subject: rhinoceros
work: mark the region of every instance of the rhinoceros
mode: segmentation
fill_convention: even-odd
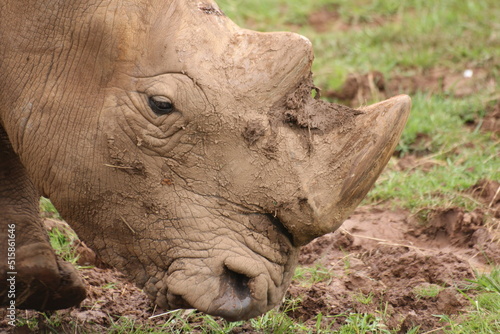
[[[320,100],[310,72],[314,54],[309,39],[290,32],[263,33],[242,29],[230,20],[212,0],[75,0],[71,1],[1,0],[0,9],[0,305],[51,311],[76,305],[85,298],[85,288],[75,269],[55,255],[40,221],[38,203],[41,195],[50,199],[65,220],[96,253],[103,262],[123,272],[149,295],[154,303],[166,309],[192,308],[231,320],[248,319],[262,314],[281,303],[297,264],[300,247],[317,237],[336,230],[365,196],[389,160],[397,144],[411,108],[411,99],[404,94],[357,110]]]

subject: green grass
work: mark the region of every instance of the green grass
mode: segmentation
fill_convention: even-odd
[[[307,36],[314,44],[316,59],[313,70],[320,86],[326,88],[339,87],[349,72],[361,72],[376,69],[387,75],[394,71],[403,72],[417,69],[421,70],[441,66],[460,69],[460,65],[467,64],[475,66],[487,65],[498,74],[500,60],[495,56],[500,45],[500,39],[495,32],[500,28],[497,18],[500,11],[494,0],[473,1],[447,0],[437,2],[378,0],[373,1],[363,0],[348,1],[342,0],[305,2],[296,0],[253,1],[235,0],[222,0],[218,2],[224,11],[240,25],[260,30],[292,30]],[[307,23],[307,18],[310,13],[326,7],[336,12],[343,27],[344,31],[332,30],[318,35]]]
[[[438,285],[434,284],[427,284],[425,285],[420,285],[416,286],[413,290],[413,292],[417,297],[418,298],[423,298],[423,299],[436,297],[444,288]]]
[[[471,291],[463,292],[470,302],[469,312],[463,314],[459,316],[452,317],[445,315],[438,316],[447,324],[443,328],[445,333],[454,334],[467,334],[471,333],[480,334],[500,333],[500,268],[495,268],[491,273],[480,275],[472,284],[471,288],[475,295],[471,295]]]
[[[490,274],[486,275],[482,274],[475,280],[471,281],[478,289],[490,293],[490,292],[500,296],[500,268],[495,268],[497,269],[492,270]]]
[[[53,228],[49,233],[49,239],[52,246],[56,253],[64,260],[76,266],[78,260],[78,256],[75,250],[74,245],[74,241],[78,239],[76,235],[73,231],[65,230],[64,231],[57,228]]]
[[[61,219],[61,217],[56,209],[50,201],[50,200],[44,197],[41,197],[40,202],[40,210],[43,216],[50,218],[57,219]]]
[[[322,264],[318,263],[310,267],[304,267],[300,266],[296,268],[295,273],[294,280],[298,281],[304,286],[310,286],[316,283],[325,282],[329,283],[334,277],[334,273]]]
[[[355,314],[350,314],[347,318],[345,322],[346,324],[340,328],[340,330],[336,333],[343,334],[387,334],[392,333],[386,329],[384,325],[381,323],[380,318],[374,316],[370,314]]]
[[[367,294],[365,294],[361,292],[360,292],[353,295],[353,299],[358,302],[365,305],[369,305],[373,303],[373,295],[371,292]]]
[[[471,129],[464,128],[464,123],[474,118],[484,116],[484,108],[479,100],[462,100],[436,95],[425,95],[421,93],[413,96],[413,106],[412,113],[399,146],[400,155],[416,154],[422,163],[430,163],[434,165],[430,170],[416,168],[411,170],[402,171],[395,167],[395,160],[390,164],[369,195],[368,200],[374,202],[395,199],[397,206],[418,210],[423,207],[439,207],[460,206],[472,211],[479,203],[462,193],[482,179],[500,180],[500,169],[499,142],[491,140],[491,135],[482,133],[475,128]],[[418,136],[425,139],[419,141]]]

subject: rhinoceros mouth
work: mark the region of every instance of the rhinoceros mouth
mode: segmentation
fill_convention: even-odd
[[[172,294],[166,296],[170,303],[169,308],[195,308],[212,315],[222,317],[229,321],[233,321],[252,318],[260,314],[266,310],[267,303],[256,303],[252,297],[252,290],[250,285],[254,280],[242,274],[237,273],[231,270],[226,268],[225,272],[220,280],[221,293],[213,299],[208,308],[202,310],[198,305],[188,302],[185,296]]]

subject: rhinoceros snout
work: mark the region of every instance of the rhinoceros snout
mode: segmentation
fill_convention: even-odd
[[[233,321],[244,318],[247,319],[259,314],[261,311],[259,305],[252,298],[252,292],[250,286],[250,282],[254,283],[251,278],[243,274],[238,273],[226,268],[225,273],[220,277],[221,290],[221,294],[213,303],[209,313],[223,317],[229,321]]]
[[[225,266],[222,273],[215,276],[207,277],[196,286],[192,286],[186,290],[180,292],[176,286],[168,286],[170,291],[164,296],[158,296],[156,301],[159,305],[168,309],[183,308],[194,308],[206,313],[216,316],[220,316],[229,321],[246,320],[260,315],[268,311],[273,307],[278,304],[289,283],[289,278],[283,280],[284,285],[276,286],[270,281],[270,276],[266,273],[261,273],[253,277],[251,271],[245,274],[231,269]],[[238,264],[241,269],[246,268],[250,263],[240,260]],[[197,291],[199,287],[205,285],[211,286],[208,288],[204,289],[204,293],[200,295]],[[180,283],[185,289],[188,279]],[[160,294],[165,291],[161,288]]]
[[[181,242],[161,255],[173,259],[169,264],[146,279],[144,290],[156,304],[165,309],[191,308],[232,321],[248,319],[261,315],[280,303],[293,275],[300,249],[294,246],[288,233],[278,219],[272,215],[256,213],[240,213],[231,215],[232,220],[225,220],[220,217],[214,217],[203,225],[207,230],[191,234],[192,241],[175,239]],[[226,231],[230,238],[217,234],[221,231]],[[194,240],[204,235],[203,239]]]
[[[220,294],[211,304],[210,308],[206,312],[213,315],[220,316],[229,321],[246,320],[260,315],[268,311],[273,307],[278,304],[288,285],[288,279],[285,285],[277,287],[269,283],[269,278],[265,273],[252,278],[248,276],[226,268],[224,275],[220,277]],[[242,267],[247,264],[241,263]]]
[[[257,316],[264,313],[269,310],[269,304],[267,298],[261,299],[256,298],[257,295],[262,294],[260,290],[264,288],[264,295],[267,295],[267,285],[262,278],[253,278],[226,268],[224,268],[224,274],[218,277],[218,289],[207,291],[204,295],[211,298],[207,308],[199,305],[199,299],[192,302],[188,296],[173,295],[169,297],[170,303],[166,308],[195,308],[209,314],[222,317],[229,321],[246,320]],[[215,291],[216,295],[211,296]]]

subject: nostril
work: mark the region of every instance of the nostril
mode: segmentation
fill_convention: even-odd
[[[232,293],[232,298],[242,300],[250,296],[251,292],[250,291],[249,284],[250,278],[243,274],[234,271],[225,266],[223,278],[221,280],[221,290],[226,292],[223,295],[227,296]]]
[[[214,302],[212,306],[211,314],[220,316],[229,321],[232,321],[244,319],[254,316],[255,310],[253,310],[251,292],[249,285],[251,278],[243,274],[234,271],[225,266],[224,268],[224,272],[220,279],[220,294]]]

